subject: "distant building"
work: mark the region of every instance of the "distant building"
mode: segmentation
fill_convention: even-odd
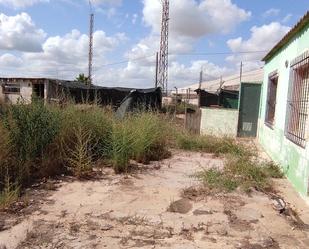
[[[220,85],[222,89],[239,91],[240,89],[240,84],[241,82],[250,83],[261,83],[263,80],[264,72],[262,68],[260,69],[253,70],[246,72],[243,73],[241,79],[240,78],[240,73],[235,74],[221,77],[213,80],[203,81],[200,88],[209,92],[216,92],[220,87]],[[199,83],[195,84],[194,84],[183,87],[178,89],[179,93],[184,92],[189,88],[193,91],[199,88]]]
[[[261,98],[261,106],[259,132],[259,140],[264,148],[274,161],[281,165],[288,178],[300,194],[308,197],[309,191],[309,145],[308,141],[309,135],[309,33],[309,11],[302,18],[264,58],[265,63],[264,72],[264,80]]]
[[[192,90],[189,92],[195,91],[200,109],[196,114],[189,113],[187,116],[187,126],[190,131],[192,123],[194,132],[204,134],[220,136],[241,137],[256,137],[257,135],[261,88],[263,80],[263,69],[258,69],[241,74],[243,75],[238,74],[227,76],[214,80],[188,86],[186,87]],[[182,89],[177,89],[181,92],[187,88]],[[194,124],[199,122],[199,125]]]
[[[43,78],[0,78],[0,100],[11,103],[15,104],[19,101],[23,101],[29,104],[33,95],[37,95],[36,96],[46,100],[50,98],[50,95],[56,85],[56,80],[47,79]]]
[[[161,88],[140,89],[116,87],[104,87],[92,85],[88,86],[82,83],[75,81],[68,81],[55,79],[41,78],[0,78],[0,101],[13,104],[20,102],[25,103],[31,103],[33,97],[40,98],[47,103],[54,102],[72,101],[76,103],[95,103],[104,106],[108,105],[116,108],[120,107],[123,102],[127,101],[125,105],[122,109],[126,111],[132,111],[133,108],[142,107],[148,109],[152,109],[161,108],[162,98]]]

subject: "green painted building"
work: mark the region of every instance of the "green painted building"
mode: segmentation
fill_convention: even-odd
[[[269,53],[265,56],[264,79],[261,98],[261,105],[259,119],[259,140],[262,145],[271,158],[280,165],[288,178],[298,192],[305,197],[309,198],[309,93],[309,11],[304,16]]]

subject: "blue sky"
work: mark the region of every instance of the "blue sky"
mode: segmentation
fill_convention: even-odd
[[[189,85],[198,81],[200,71],[202,67],[207,80],[237,72],[239,68],[240,61],[244,61],[244,70],[250,70],[258,68],[263,65],[260,61],[265,53],[236,54],[240,52],[269,50],[301,17],[309,8],[308,0],[187,0],[170,0],[171,4],[170,37],[170,52],[169,87]],[[87,0],[0,0],[0,76],[26,76],[37,77],[41,76],[73,79],[79,72],[87,73],[87,58],[89,6]],[[153,87],[155,64],[155,53],[159,48],[159,39],[161,7],[159,0],[92,0],[95,19],[94,82],[99,85],[110,86]],[[196,53],[218,53],[236,53],[219,55],[196,55]],[[114,65],[109,65],[120,61],[127,61]],[[185,53],[195,55],[180,55]]]

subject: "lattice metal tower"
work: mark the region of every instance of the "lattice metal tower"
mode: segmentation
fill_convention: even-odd
[[[162,4],[162,23],[161,32],[160,51],[159,55],[158,76],[158,86],[162,88],[163,92],[163,93],[167,94],[168,86],[168,45],[169,25],[169,0],[161,0]]]
[[[89,48],[88,65],[88,84],[91,85],[92,83],[92,77],[93,55],[93,38],[94,20],[94,15],[92,9],[91,1],[89,1],[90,9],[90,19],[89,36]]]

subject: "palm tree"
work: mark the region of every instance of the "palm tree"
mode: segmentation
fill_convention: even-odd
[[[86,85],[88,85],[89,81],[87,76],[84,75],[84,73],[82,73],[77,76],[79,77],[76,77],[76,81],[77,81]]]

